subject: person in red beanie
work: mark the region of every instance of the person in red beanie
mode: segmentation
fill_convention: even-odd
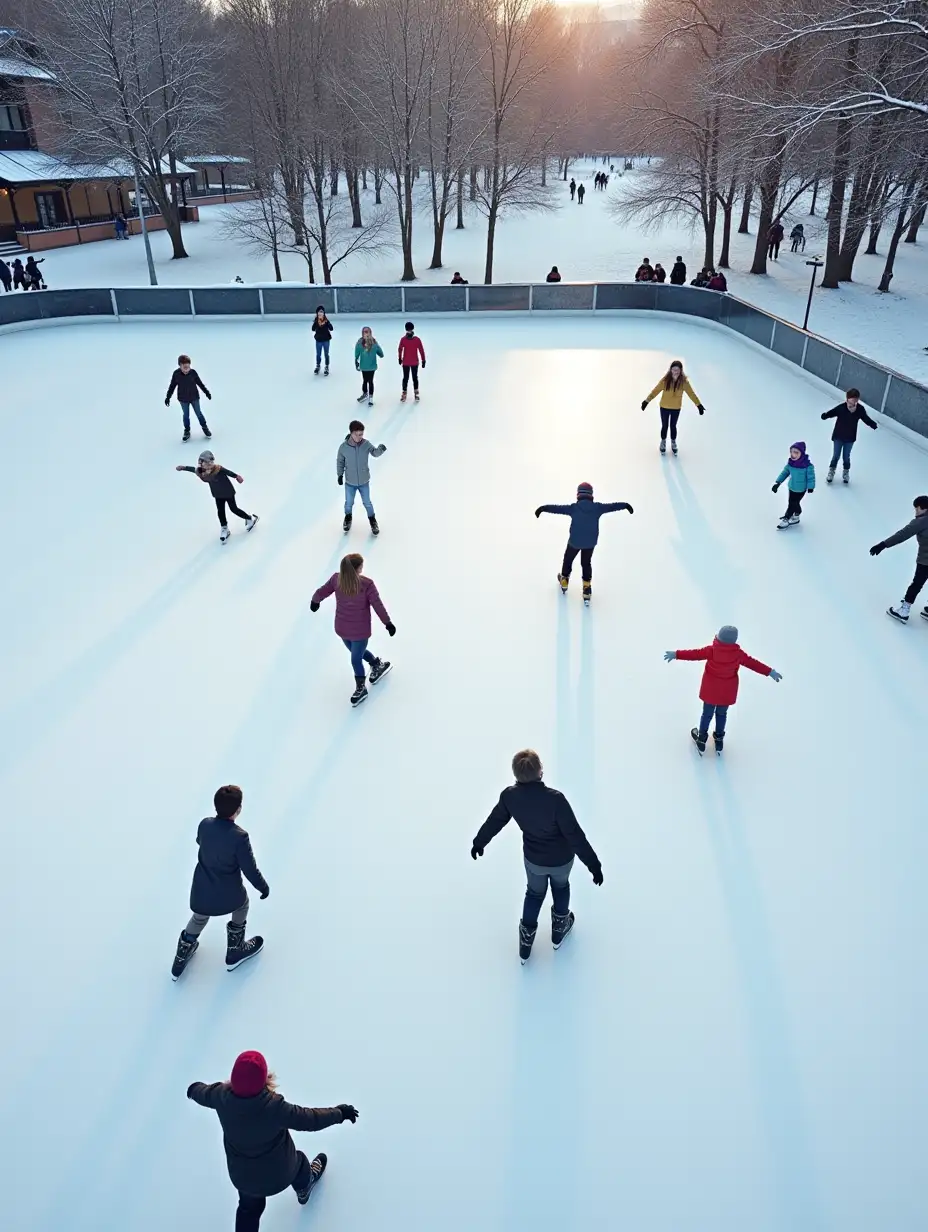
[[[327,1156],[321,1152],[310,1163],[304,1153],[296,1148],[289,1130],[316,1131],[347,1121],[356,1123],[359,1113],[351,1104],[341,1104],[333,1108],[309,1108],[291,1104],[276,1092],[276,1080],[262,1054],[256,1051],[245,1051],[236,1058],[229,1081],[209,1084],[194,1082],[188,1087],[187,1098],[216,1111],[222,1126],[229,1177],[240,1194],[234,1232],[256,1232],[268,1198],[292,1186],[301,1205],[307,1203],[315,1185],[326,1170]]]

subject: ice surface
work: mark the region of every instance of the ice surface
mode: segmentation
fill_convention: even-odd
[[[154,1232],[232,1228],[234,1203],[216,1117],[184,1100],[189,1081],[225,1078],[239,1049],[261,1048],[293,1101],[357,1104],[361,1122],[297,1139],[302,1149],[329,1153],[329,1172],[306,1213],[286,1194],[271,1201],[262,1228],[410,1232],[837,1232],[925,1228],[925,794],[928,622],[901,627],[884,615],[913,575],[912,542],[871,560],[867,548],[909,520],[912,496],[928,488],[927,455],[889,429],[861,430],[850,488],[824,486],[830,446],[826,387],[723,331],[687,321],[624,316],[421,321],[428,358],[421,405],[398,405],[397,318],[374,324],[385,351],[367,435],[389,451],[371,464],[381,538],[372,541],[359,505],[351,536],[343,537],[334,453],[358,407],[349,350],[361,321],[337,319],[331,378],[314,378],[307,326],[272,322],[65,327],[6,338],[2,797],[7,894],[0,1133],[6,1170],[5,1227],[32,1232]],[[604,887],[575,870],[576,932],[556,955],[543,929],[525,969],[515,954],[522,885],[519,835],[511,825],[472,863],[469,842],[509,778],[511,753],[529,743],[543,754],[548,782],[566,791],[604,864]],[[198,822],[225,781],[244,785],[246,825],[273,893],[264,904],[252,893],[251,928],[266,937],[265,954],[231,976],[223,968],[224,925],[213,921],[181,983],[168,974],[186,907]],[[362,550],[398,630],[371,642],[396,668],[359,711],[350,710],[350,661],[332,631],[333,604],[311,616],[308,600],[348,548]],[[218,459],[245,474],[241,504],[262,514],[256,530],[221,547],[209,492],[174,464],[195,461],[201,439],[181,444],[179,410],[163,408],[163,389],[183,348],[215,394],[207,409]],[[697,758],[688,734],[698,715],[699,664],[662,663],[664,649],[703,644],[726,621],[740,626],[744,647],[784,673],[780,686],[745,671],[723,760]],[[604,517],[590,611],[555,584],[567,521],[531,515],[539,503],[569,501],[581,479],[637,511]],[[683,411],[678,460],[658,456],[658,411],[639,402],[675,356],[682,356],[708,412]],[[794,438],[804,438],[821,477],[797,530],[775,531],[785,500],[769,489]]]

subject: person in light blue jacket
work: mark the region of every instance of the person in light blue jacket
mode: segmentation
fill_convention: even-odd
[[[374,381],[374,375],[376,371],[378,357],[384,358],[384,352],[374,336],[370,327],[363,327],[355,348],[355,368],[362,373],[362,392],[356,401],[363,402],[366,398],[368,406],[373,405]]]
[[[813,492],[815,487],[815,469],[806,452],[806,442],[798,441],[791,446],[788,460],[773,485],[772,490],[775,494],[781,484],[788,479],[788,504],[786,512],[777,524],[777,529],[784,529],[791,525],[797,525],[800,520],[802,499],[805,494]]]

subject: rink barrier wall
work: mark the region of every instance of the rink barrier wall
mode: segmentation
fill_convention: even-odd
[[[729,328],[838,389],[859,387],[864,403],[923,436],[928,437],[928,387],[729,295],[695,288],[658,284],[565,282],[553,284],[429,285],[253,286],[94,288],[0,295],[0,333],[60,322],[202,317],[212,319],[266,317],[311,317],[320,303],[329,314],[382,315],[415,315],[431,313],[491,313],[653,311],[700,318]]]

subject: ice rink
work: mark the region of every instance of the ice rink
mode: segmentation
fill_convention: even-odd
[[[217,1117],[184,1099],[189,1082],[225,1079],[239,1050],[261,1049],[292,1102],[358,1105],[361,1120],[296,1142],[329,1155],[329,1171],[304,1211],[289,1193],[268,1201],[266,1232],[924,1232],[928,1215],[924,1175],[926,1048],[928,621],[887,617],[914,573],[914,540],[871,559],[867,548],[911,519],[913,496],[928,490],[928,453],[884,422],[861,430],[849,487],[825,485],[835,392],[717,327],[657,316],[417,319],[428,356],[420,404],[399,405],[398,317],[371,322],[385,351],[365,435],[389,451],[370,465],[381,536],[373,541],[359,502],[351,535],[343,536],[335,453],[358,409],[351,351],[362,321],[336,317],[330,378],[314,378],[308,323],[240,322],[72,326],[3,337],[5,479],[1,771],[7,891],[0,1133],[6,1176],[3,1225],[18,1232],[222,1232],[234,1223]],[[574,935],[554,954],[543,915],[532,960],[520,968],[516,937],[524,881],[518,830],[511,824],[474,864],[469,847],[525,744],[540,750],[549,784],[565,791],[605,868],[601,889],[578,863],[573,878]],[[227,975],[222,922],[211,922],[182,981],[169,978],[178,932],[186,922],[197,825],[226,781],[243,785],[245,825],[272,895],[252,902],[249,932],[265,936],[264,953]],[[349,657],[333,632],[334,603],[312,616],[308,599],[349,549],[362,551],[398,632],[391,642],[376,620],[372,645],[395,669],[356,712]],[[706,644],[722,622],[738,624],[744,649],[784,673],[781,685],[744,671],[723,758],[698,757],[688,734],[699,715],[700,664],[662,662],[663,650]],[[214,394],[206,404],[217,460],[246,477],[238,499],[262,521],[222,547],[209,490],[174,465],[195,463],[202,438],[182,445],[179,408],[162,404],[178,352],[184,350]],[[589,611],[555,584],[568,521],[532,515],[537,504],[570,501],[585,479],[600,500],[629,500],[636,511],[603,517]],[[639,402],[678,356],[707,409],[683,408],[678,459],[658,455],[658,411]],[[819,477],[798,529],[775,530],[786,496],[769,491],[795,438],[805,439]]]

